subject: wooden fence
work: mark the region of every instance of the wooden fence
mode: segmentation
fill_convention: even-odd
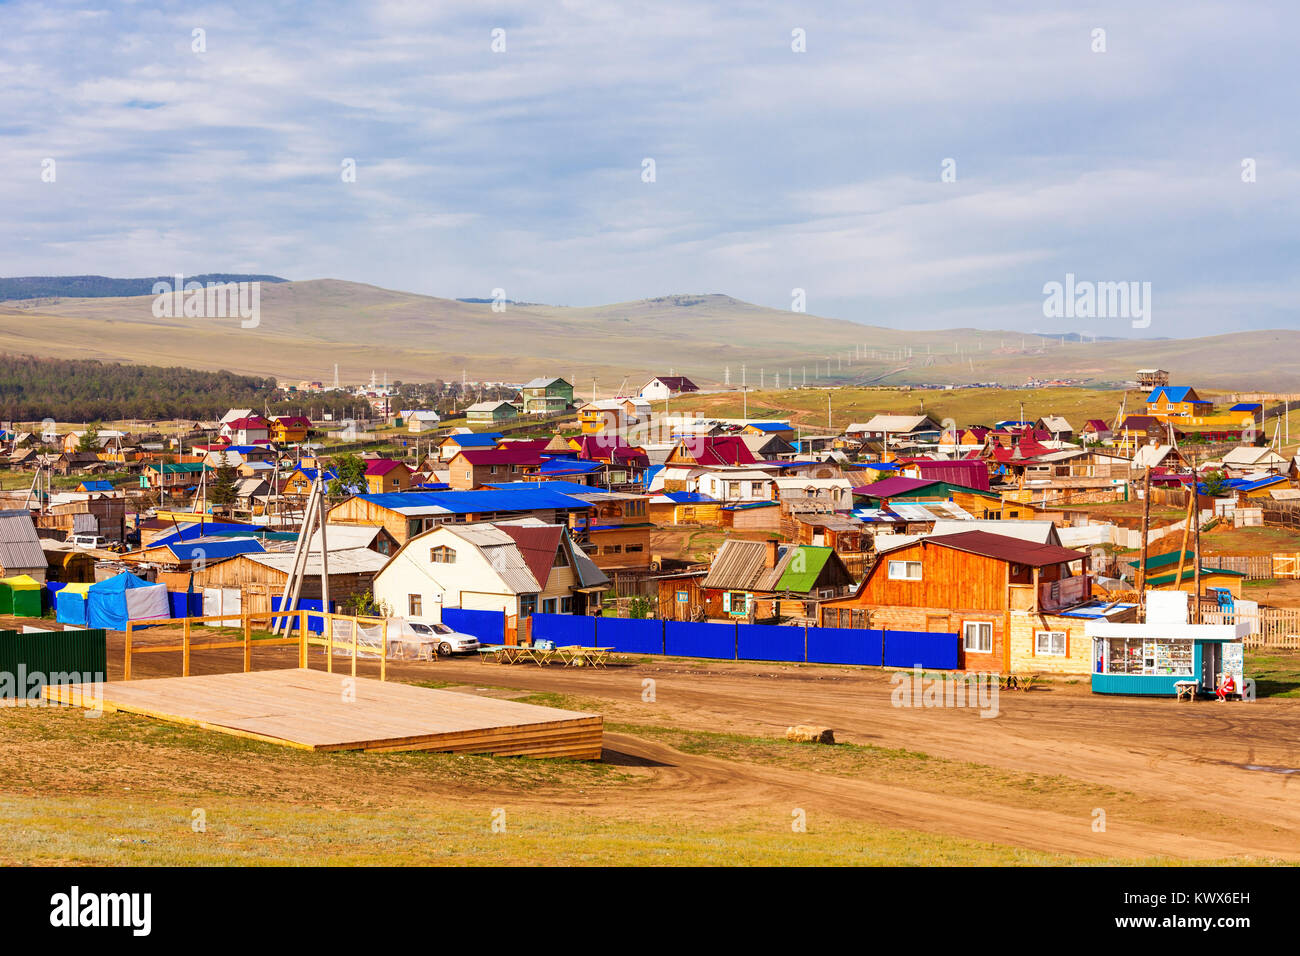
[[[1224,624],[1247,623],[1251,625],[1251,632],[1243,639],[1246,648],[1300,650],[1300,608],[1260,608],[1256,613],[1238,613],[1230,611],[1202,611],[1202,624]]]
[[[272,614],[254,614],[246,610],[235,614],[174,619],[155,619],[128,621],[125,633],[123,680],[131,680],[133,659],[140,654],[181,653],[181,676],[190,676],[192,651],[243,648],[243,672],[252,671],[252,648],[298,646],[298,667],[308,667],[308,648],[314,645],[326,649],[326,670],[333,673],[335,655],[341,653],[351,658],[351,676],[356,676],[358,656],[367,656],[371,645],[359,643],[360,626],[382,626],[380,650],[374,654],[380,665],[380,680],[386,680],[386,662],[388,646],[388,623],[386,619],[322,613],[304,609]],[[234,620],[242,630],[242,638],[235,640],[195,642],[192,638],[192,625],[214,623],[221,627]],[[181,644],[137,644],[136,631],[155,626],[173,626],[178,622],[182,627]],[[269,627],[295,617],[298,636],[252,639],[254,622]],[[318,637],[308,631],[308,618],[315,619],[324,618],[324,632]],[[343,638],[335,638],[335,622],[346,622]]]
[[[1300,577],[1295,570],[1297,563],[1295,554],[1260,554],[1238,555],[1205,553],[1203,557],[1204,565],[1245,574],[1247,580],[1264,580],[1282,577]]]
[[[1265,499],[1259,499],[1263,522],[1266,527],[1277,527],[1291,530],[1300,531],[1300,503],[1272,501]]]

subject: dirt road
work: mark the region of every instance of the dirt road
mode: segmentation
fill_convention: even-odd
[[[389,665],[389,679],[437,682],[467,693],[545,693],[565,695],[606,715],[606,760],[632,770],[640,784],[623,790],[547,794],[543,803],[595,815],[636,813],[722,817],[745,811],[821,814],[1025,848],[1093,857],[1300,860],[1300,704],[1284,699],[1227,704],[1094,696],[1082,682],[999,694],[996,717],[985,718],[975,709],[893,707],[889,672],[864,668],[666,660],[604,670],[489,664],[467,660]],[[826,748],[799,764],[686,751],[665,740],[663,730],[777,739],[795,722],[831,726],[840,742],[902,752],[906,772],[863,772],[842,764],[838,754],[855,748]],[[238,651],[195,653],[195,672],[238,669]],[[135,676],[174,676],[179,663],[161,655],[135,658]],[[296,651],[268,648],[255,651],[255,667],[294,666]],[[110,638],[110,679],[120,676],[121,638]],[[365,661],[358,672],[369,677],[377,667]],[[526,807],[533,798],[520,792],[515,803]]]

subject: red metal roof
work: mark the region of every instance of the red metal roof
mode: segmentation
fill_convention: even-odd
[[[232,420],[228,423],[228,427],[232,430],[267,429],[271,428],[271,423],[264,418],[255,415]]]
[[[516,450],[508,447],[489,449],[462,449],[457,455],[475,466],[482,465],[491,465],[508,464],[528,466],[540,466],[544,459],[531,449]]]
[[[562,528],[556,525],[538,526],[525,526],[502,524],[494,526],[513,538],[526,564],[541,588],[545,589],[551,568],[554,564],[556,551],[560,543]]]
[[[683,439],[683,449],[702,465],[738,465],[755,464],[760,461],[740,437],[732,436],[711,436]]]
[[[384,475],[398,467],[410,469],[404,463],[390,459],[375,459],[366,461],[366,475]]]
[[[923,544],[947,547],[1008,562],[1040,567],[1080,560],[1086,556],[1082,553],[1054,545],[1038,544],[1018,538],[981,531],[969,531],[921,539]]]
[[[915,463],[923,479],[938,480],[978,490],[986,491],[990,490],[988,468],[982,460],[962,460],[952,461],[919,461]]]

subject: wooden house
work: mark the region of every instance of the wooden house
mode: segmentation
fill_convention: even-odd
[[[705,621],[705,601],[701,583],[708,573],[708,568],[698,568],[656,576],[652,579],[656,584],[658,609],[656,617],[662,620],[683,621]]]
[[[494,424],[517,418],[520,410],[512,403],[505,400],[490,400],[473,404],[465,409],[466,420],[472,424]]]
[[[521,388],[522,413],[526,415],[535,414],[540,415],[562,413],[574,404],[574,385],[561,377],[539,377],[529,381]]]
[[[594,435],[602,433],[614,433],[622,431],[628,425],[630,416],[623,401],[619,399],[611,399],[585,403],[578,408],[578,416],[581,432],[585,435]]]
[[[823,603],[820,616],[821,626],[887,629],[958,634],[961,669],[1011,673],[1013,669],[1013,634],[1078,630],[1077,640],[1056,647],[1054,636],[1035,643],[1044,657],[1075,662],[1087,672],[1090,653],[1083,640],[1083,621],[1063,618],[1060,613],[1087,603],[1092,597],[1087,554],[981,530],[924,538],[881,554],[853,595]]]
[[[832,548],[801,545],[782,546],[777,540],[753,541],[729,538],[714,556],[708,574],[700,584],[706,617],[754,621],[791,618],[817,621],[817,608],[822,603],[848,593],[853,588],[853,578],[840,557]]]
[[[487,449],[467,449],[460,452],[450,461],[448,482],[452,489],[463,490],[478,488],[488,484],[518,481],[541,467],[543,459],[536,451],[529,448],[518,450],[507,447]]]
[[[270,425],[271,439],[277,443],[300,443],[306,441],[311,427],[310,420],[304,416],[280,416],[271,420]]]
[[[365,462],[366,472],[365,478],[367,489],[370,493],[398,492],[410,489],[412,469],[402,462],[390,459],[370,459]]]

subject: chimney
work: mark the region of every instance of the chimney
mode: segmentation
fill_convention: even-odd
[[[779,546],[779,542],[772,540],[768,540],[764,542],[765,546],[765,554],[764,567],[767,569],[772,569],[776,566]]]

